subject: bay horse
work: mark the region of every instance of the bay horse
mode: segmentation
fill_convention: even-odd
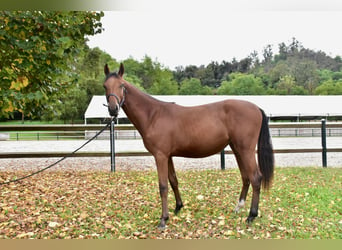
[[[106,63],[104,70],[106,77],[104,84],[109,114],[116,118],[121,107],[129,119],[142,136],[144,145],[149,152],[154,156],[158,173],[159,188],[162,205],[162,214],[158,227],[164,229],[169,216],[168,205],[168,180],[174,192],[176,202],[175,215],[179,212],[183,205],[172,158],[173,156],[197,158],[210,156],[219,152],[229,144],[234,153],[242,178],[242,189],[235,212],[244,206],[250,183],[253,190],[251,205],[247,223],[251,223],[258,215],[259,196],[262,183],[265,188],[269,188],[273,175],[274,161],[272,144],[268,124],[268,120],[263,110],[250,102],[239,100],[229,100],[193,107],[185,107],[172,103],[162,102],[139,90],[131,84],[123,79],[124,67],[121,63],[118,73],[111,73]],[[258,165],[255,155],[257,145]]]

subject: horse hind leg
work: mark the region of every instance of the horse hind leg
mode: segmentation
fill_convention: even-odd
[[[256,161],[254,151],[247,160],[248,162],[248,177],[252,187],[252,198],[250,210],[249,215],[247,219],[247,223],[251,223],[258,215],[258,210],[260,193],[262,178],[262,176],[258,168]]]
[[[178,182],[172,158],[170,156],[168,163],[168,175],[169,181],[174,193],[176,201],[176,207],[174,211],[175,215],[176,213],[176,216],[183,206],[182,200],[180,194],[178,187]]]
[[[244,207],[248,191],[250,184],[250,182],[248,178],[244,177],[242,177],[242,181],[243,183],[242,188],[239,199],[238,203],[235,208],[234,211],[236,213],[238,213],[240,209]]]
[[[253,192],[251,206],[249,215],[246,221],[248,222],[246,223],[251,223],[258,215],[258,209],[260,193],[261,186],[261,182],[262,178],[260,174],[256,174],[251,181],[252,189],[253,187]]]
[[[259,201],[260,191],[262,176],[258,168],[255,157],[255,154],[253,150],[242,150],[241,149],[239,153],[235,148],[231,146],[233,150],[236,157],[242,178],[243,184],[238,204],[235,209],[235,212],[239,212],[240,208],[244,206],[249,187],[250,183],[251,184],[253,191],[251,205],[249,215],[246,222],[251,223],[258,215],[258,207]]]
[[[231,142],[230,146],[234,153],[235,157],[237,161],[241,176],[242,180],[242,187],[238,202],[234,210],[235,213],[237,213],[241,210],[240,209],[244,207],[250,184],[250,182],[247,174],[244,167],[243,166],[243,162],[239,153],[236,149],[232,143]]]

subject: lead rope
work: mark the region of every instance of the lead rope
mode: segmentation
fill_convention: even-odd
[[[110,126],[112,119],[111,119],[109,123],[91,138],[81,146],[72,152],[63,157],[59,160],[52,164],[44,168],[37,171],[26,176],[21,177],[13,180],[2,182],[1,181],[0,186],[5,185],[23,180],[38,174],[50,168],[51,168],[64,160],[72,156],[86,145],[92,141],[105,130]]]

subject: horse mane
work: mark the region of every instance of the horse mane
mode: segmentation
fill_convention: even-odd
[[[126,81],[129,85],[136,89],[136,90],[138,93],[143,95],[154,101],[161,102],[159,103],[164,103],[175,104],[175,102],[167,102],[160,100],[145,92],[139,89],[133,84],[129,82]],[[107,74],[106,77],[105,81],[106,81],[110,78],[112,77],[119,78],[119,77],[118,73],[114,72]]]
[[[153,101],[161,103],[170,104],[175,104],[175,102],[168,102],[160,100],[154,97],[150,94],[146,92],[141,90],[135,86],[135,85],[131,83],[126,81],[129,85],[135,89],[137,93],[140,93],[138,94],[144,96]]]

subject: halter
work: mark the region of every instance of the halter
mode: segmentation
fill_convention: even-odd
[[[106,96],[107,102],[107,104],[102,104],[107,107],[108,107],[109,97],[111,96],[115,97],[115,98],[117,101],[119,109],[118,112],[119,112],[121,107],[124,105],[125,99],[126,88],[122,85],[123,91],[123,97],[121,101],[120,102],[120,98],[116,95],[117,94],[111,93]]]

